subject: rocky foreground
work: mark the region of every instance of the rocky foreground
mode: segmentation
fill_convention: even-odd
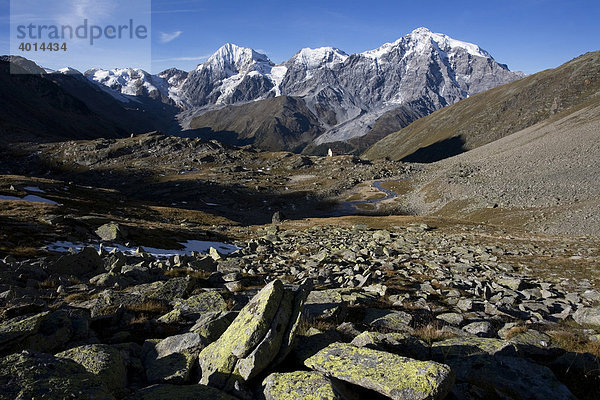
[[[443,233],[425,224],[391,226],[384,230],[361,225],[347,226],[315,225],[308,229],[296,229],[287,224],[274,224],[261,228],[252,239],[235,243],[240,249],[226,256],[212,248],[209,255],[197,254],[158,259],[141,250],[134,255],[88,247],[79,252],[19,261],[9,256],[0,262],[0,303],[3,309],[0,330],[0,399],[283,399],[445,399],[594,399],[600,388],[600,296],[593,271],[598,264],[598,249],[573,239],[549,243],[514,240],[485,242],[485,233],[466,227]],[[582,275],[569,274],[551,262],[560,259]],[[111,224],[98,232],[118,232]]]

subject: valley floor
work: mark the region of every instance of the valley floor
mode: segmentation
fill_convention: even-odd
[[[382,161],[367,162],[348,156],[321,158],[285,153],[261,153],[249,148],[228,148],[217,143],[147,134],[126,139],[60,143],[3,148],[0,170],[0,356],[0,399],[40,395],[38,390],[49,390],[58,399],[77,392],[81,398],[157,399],[167,391],[173,400],[191,397],[286,398],[279,389],[296,399],[324,389],[335,398],[399,398],[399,386],[416,398],[483,399],[498,396],[505,398],[594,398],[600,386],[598,357],[600,353],[600,239],[581,229],[580,234],[545,233],[530,221],[546,208],[508,207],[473,200],[474,208],[446,206],[421,215],[417,197],[427,200],[440,176],[456,185],[482,184],[466,159],[448,168]],[[406,378],[411,367],[431,370],[429,392],[417,398],[421,383]],[[231,245],[206,253],[184,253],[188,241],[204,241]],[[85,249],[77,253],[49,251],[49,245],[64,241]],[[159,259],[144,248],[179,250],[181,254]],[[389,371],[376,370],[372,359],[389,361]],[[138,251],[124,252],[103,249],[117,244]],[[45,379],[51,388],[35,387],[38,380]],[[24,377],[19,384],[9,380],[14,374]]]

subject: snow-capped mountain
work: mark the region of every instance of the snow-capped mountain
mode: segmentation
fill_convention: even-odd
[[[522,77],[519,73],[512,72],[504,65],[498,63],[484,50],[477,45],[456,40],[442,34],[434,33],[425,28],[419,28],[394,42],[360,54],[349,55],[335,48],[303,49],[281,65],[275,67],[266,56],[231,45],[225,46],[189,76],[182,88],[183,96],[192,108],[209,109],[222,104],[234,104],[281,95],[301,97],[326,128],[327,132],[315,140],[316,144],[349,139],[366,134],[376,120],[386,112],[401,106],[409,106],[422,116],[467,97]]]
[[[167,80],[158,76],[150,74],[143,70],[135,68],[124,68],[122,69],[107,70],[99,69],[93,69],[86,71],[84,75],[91,81],[98,84],[109,88],[122,94],[137,97],[148,97],[154,100],[160,100],[166,103],[171,101],[170,94],[170,86]]]
[[[520,78],[523,74],[510,71],[506,66],[495,61],[491,55],[477,45],[456,40],[424,28],[419,28],[394,42],[385,44],[376,49],[357,54],[349,55],[333,47],[301,50],[284,63],[276,65],[265,55],[252,49],[229,44],[224,45],[205,62],[189,73],[172,69],[155,76],[138,69],[123,69],[110,71],[94,70],[86,72],[87,79],[127,95],[146,96],[175,104],[183,110],[184,129],[197,115],[229,105],[243,104],[278,96],[299,97],[322,125],[325,133],[314,140],[316,144],[347,140],[365,135],[382,115],[400,107],[410,109],[415,116],[423,116],[472,95]]]
[[[183,101],[180,96],[181,92],[181,88],[190,73],[175,68],[171,68],[164,71],[157,76],[167,82],[168,88],[168,98],[173,101],[175,105],[179,107],[183,107],[184,105]]]
[[[54,72],[54,73],[58,73],[64,75],[82,75],[81,72],[76,69],[69,67],[64,67],[66,68],[62,68]]]
[[[197,67],[195,71],[191,72],[182,87],[182,97],[188,108],[212,108],[224,105],[255,100],[269,92],[274,86],[271,74],[274,65],[266,55],[257,52],[249,48],[240,47],[232,44],[227,44],[222,47],[205,62]]]

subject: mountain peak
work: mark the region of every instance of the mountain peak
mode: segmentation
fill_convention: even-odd
[[[434,33],[432,31],[425,27],[420,27],[415,29],[408,35],[423,35],[430,34]]]
[[[66,67],[64,68],[59,69],[55,72],[57,73],[65,75],[83,75],[81,72],[76,69],[70,67]]]
[[[231,43],[227,43],[221,47],[203,64],[199,65],[198,69],[200,69],[204,66],[209,65],[214,68],[217,68],[225,70],[230,70],[234,72],[247,71],[253,69],[252,66],[260,64],[274,65],[265,54],[259,53],[253,49],[236,45]]]
[[[344,52],[337,48],[331,47],[322,47],[314,49],[308,48],[304,48],[294,55],[290,61],[295,64],[299,64],[304,66],[309,69],[314,69],[323,66],[331,67],[332,65],[344,62],[349,56]]]
[[[488,52],[482,49],[478,45],[454,39],[444,34],[439,33],[435,33],[425,27],[421,27],[414,30],[399,41],[405,39],[408,41],[412,41],[425,43],[430,42],[434,43],[438,48],[447,53],[461,49],[472,55],[487,58],[492,58]]]
[[[379,59],[383,56],[389,53],[399,46],[404,47],[408,52],[415,51],[419,52],[426,51],[430,51],[432,45],[446,54],[462,50],[473,56],[488,58],[493,57],[486,51],[474,44],[457,40],[443,34],[433,32],[425,27],[419,27],[408,34],[392,43],[387,43],[376,49],[362,53],[363,56],[374,59]]]

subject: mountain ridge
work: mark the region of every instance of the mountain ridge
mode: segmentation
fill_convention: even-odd
[[[587,53],[556,68],[543,71],[529,76],[519,81],[498,87],[471,97],[416,121],[404,128],[387,136],[369,148],[363,155],[366,159],[385,158],[396,160],[416,160],[408,157],[418,151],[435,150],[434,146],[444,141],[461,139],[462,151],[471,150],[502,138],[550,118],[554,115],[571,110],[576,111],[579,106],[598,96],[600,89],[600,51]]]
[[[266,55],[249,48],[228,43],[222,46],[209,58],[190,72],[168,69],[156,75],[134,68],[123,68],[111,70],[91,69],[84,73],[86,78],[109,93],[121,103],[147,99],[164,103],[177,109],[177,119],[186,136],[193,135],[192,128],[203,124],[194,121],[206,113],[221,110],[229,106],[241,107],[245,110],[272,109],[273,104],[290,106],[290,102],[270,103],[264,107],[253,107],[251,103],[281,96],[302,99],[294,113],[304,113],[303,118],[310,120],[315,115],[320,134],[315,137],[297,132],[290,133],[295,137],[312,138],[310,142],[302,143],[303,148],[295,146],[295,151],[305,151],[331,143],[345,142],[349,152],[358,152],[378,139],[419,118],[472,95],[520,78],[522,74],[510,71],[506,65],[496,62],[490,54],[475,44],[459,41],[424,28],[419,28],[393,42],[384,44],[376,49],[349,55],[336,47],[303,48],[286,61],[276,66]],[[399,121],[402,125],[377,124],[378,120],[390,112],[405,115]],[[235,132],[237,136],[244,136],[247,132],[235,131],[233,121],[231,126],[216,124],[201,127],[212,131]],[[258,125],[253,120],[261,121],[263,116],[251,115],[246,118],[252,125]],[[277,136],[278,130],[259,132],[263,136]],[[75,70],[68,69],[56,73],[78,74]],[[285,142],[273,137],[265,142]],[[369,135],[374,126],[378,127],[376,133]],[[275,150],[293,150],[285,146]],[[203,118],[204,125],[211,118]],[[291,124],[299,128],[302,124]]]

